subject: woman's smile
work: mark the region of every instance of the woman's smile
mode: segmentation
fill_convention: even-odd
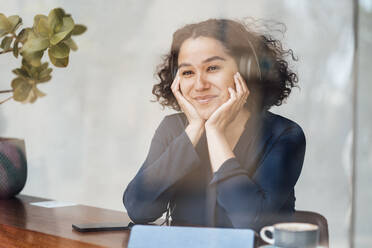
[[[200,96],[197,96],[193,98],[196,102],[202,105],[208,104],[209,103],[214,100],[217,96],[218,95],[204,95]]]

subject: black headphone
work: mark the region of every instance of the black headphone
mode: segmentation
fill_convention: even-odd
[[[175,78],[177,73],[178,67],[178,66],[174,64],[174,57],[176,57],[172,54],[170,58],[170,67],[172,78],[172,82]]]
[[[262,75],[260,67],[260,64],[256,53],[251,43],[249,42],[250,45],[252,50],[253,55],[242,55],[240,58],[238,66],[239,67],[239,71],[242,76],[246,77],[247,80],[252,77],[260,80],[262,79]],[[174,56],[170,56],[170,67],[172,78],[172,80],[174,80],[176,76],[178,68],[174,63]],[[254,61],[253,63],[251,62]]]

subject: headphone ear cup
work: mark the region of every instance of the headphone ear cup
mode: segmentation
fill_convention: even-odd
[[[172,67],[172,80],[174,80],[176,76],[177,72],[177,67],[173,66]]]
[[[174,55],[171,55],[170,60],[170,68],[172,79],[173,80],[175,79],[177,72],[178,69],[177,64],[175,66],[174,59]]]
[[[252,60],[250,57],[248,60],[247,58],[246,71],[247,78],[251,78],[252,76]]]
[[[240,58],[239,65],[239,70],[240,74],[244,77],[247,77],[247,79],[249,75],[247,75],[247,56],[243,56]]]
[[[242,56],[239,63],[239,71],[247,80],[254,79],[252,78],[261,80],[261,73],[259,65],[255,59],[250,56]]]
[[[240,60],[239,67],[239,72],[240,72],[242,76],[248,80],[252,78],[252,76],[255,77],[255,69],[252,63],[252,58],[248,56],[242,56]]]

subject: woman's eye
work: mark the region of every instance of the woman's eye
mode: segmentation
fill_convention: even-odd
[[[219,69],[221,67],[217,66],[209,66],[207,69],[207,71],[214,71]]]
[[[184,76],[188,76],[192,74],[194,72],[190,71],[186,71],[182,72],[183,77]]]

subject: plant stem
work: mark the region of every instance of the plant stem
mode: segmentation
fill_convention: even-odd
[[[0,93],[9,93],[15,91],[12,89],[10,90],[4,90],[0,91]]]
[[[0,102],[0,105],[13,98],[13,96],[11,96],[9,97],[4,100]]]

